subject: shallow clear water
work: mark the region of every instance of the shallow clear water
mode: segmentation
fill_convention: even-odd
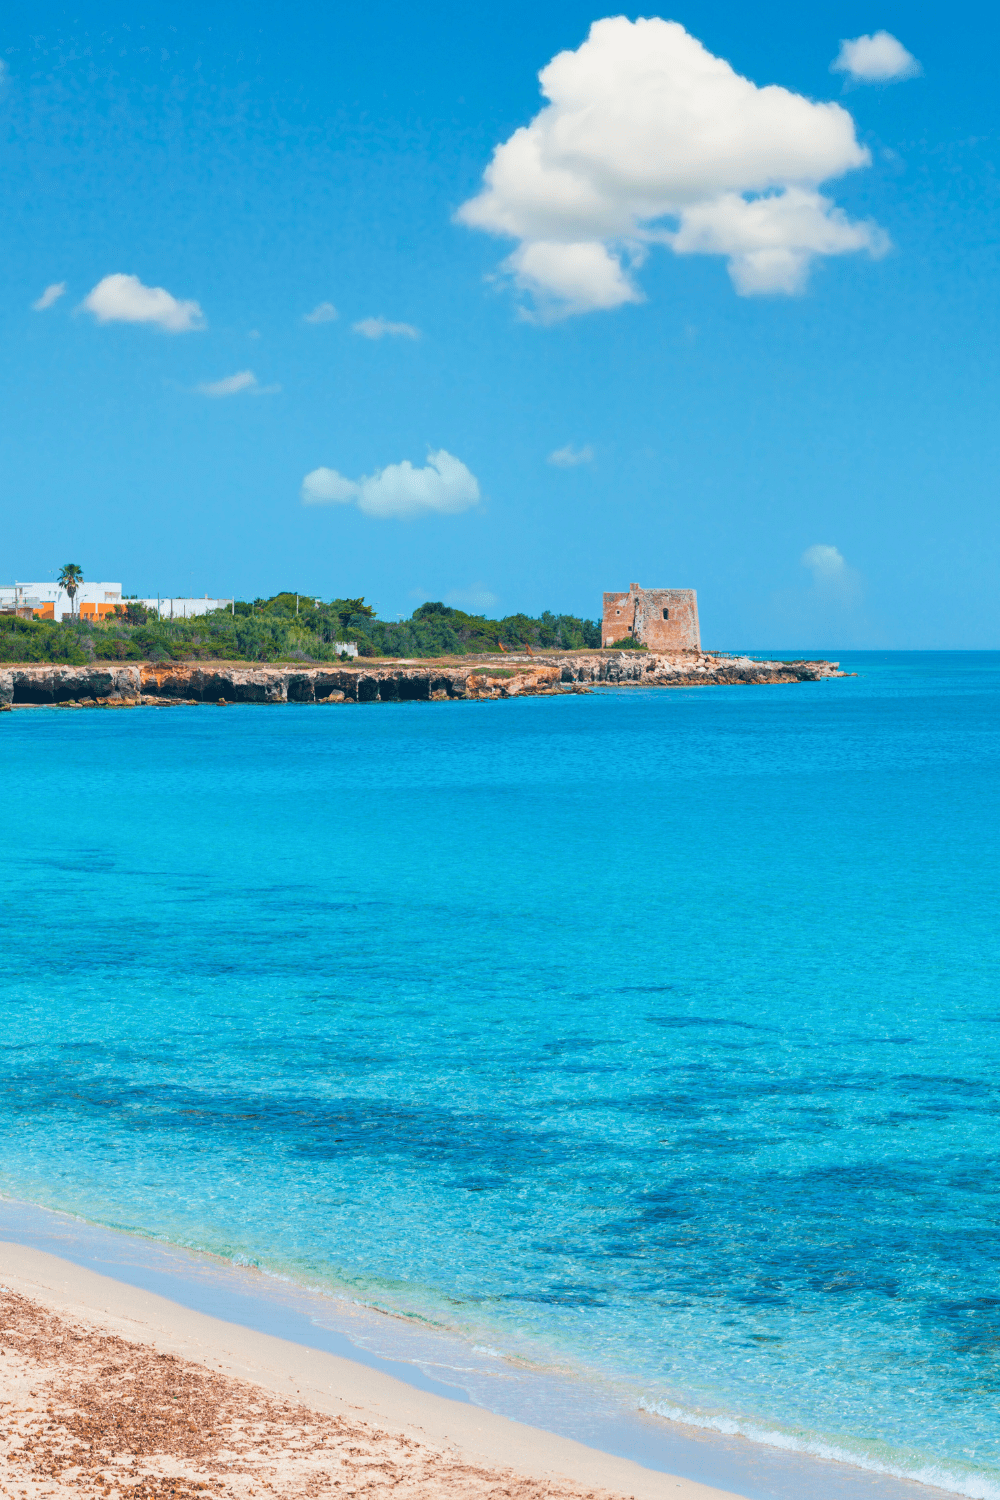
[[[843,656],[859,678],[778,688],[625,691],[507,703],[12,713],[0,720],[0,802],[5,840],[0,1068],[0,1191],[355,1294],[469,1334],[477,1343],[546,1365],[599,1373],[650,1408],[917,1475],[973,1495],[1000,1493],[1000,1191],[997,1186],[1000,654]]]

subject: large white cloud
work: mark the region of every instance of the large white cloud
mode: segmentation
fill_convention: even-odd
[[[851,40],[842,40],[839,55],[831,65],[831,72],[844,72],[852,82],[863,83],[894,82],[917,76],[922,70],[918,61],[894,36],[883,30]]]
[[[759,87],[710,52],[677,22],[617,17],[597,21],[579,49],[558,54],[539,74],[546,107],[495,150],[481,193],[458,209],[459,222],[520,241],[502,268],[537,299],[545,316],[600,309],[643,300],[632,274],[653,242],[680,252],[726,255],[736,289],[743,294],[800,291],[813,257],[866,249],[877,255],[888,242],[873,224],[851,222],[818,188],[822,183],[870,163],[870,152],[857,141],[852,116],[837,102],[815,102],[776,85]]]
[[[355,503],[364,514],[380,518],[410,518],[427,514],[456,514],[478,503],[480,496],[478,481],[465,464],[442,449],[428,455],[428,464],[417,469],[406,459],[353,482],[332,469],[323,467],[310,472],[303,480],[301,495],[304,504]]]
[[[146,287],[137,276],[118,273],[104,277],[91,291],[80,306],[92,313],[99,323],[119,322],[151,324],[171,333],[199,330],[205,325],[200,305],[194,300],[178,300],[162,287]]]

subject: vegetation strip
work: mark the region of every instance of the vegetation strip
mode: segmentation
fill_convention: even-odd
[[[544,611],[537,619],[518,613],[496,621],[433,602],[422,604],[407,621],[382,621],[362,598],[319,601],[285,591],[268,599],[235,602],[232,610],[219,610],[190,619],[161,618],[137,601],[125,600],[106,620],[80,619],[58,622],[0,614],[0,662],[44,662],[85,665],[93,661],[176,661],[215,660],[332,662],[340,658],[338,643],[355,642],[362,658],[430,658],[533,649],[589,650],[601,646],[599,623]]]

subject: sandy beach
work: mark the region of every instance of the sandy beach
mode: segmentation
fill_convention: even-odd
[[[448,1497],[514,1497],[518,1500],[601,1500],[611,1496],[647,1500],[718,1500],[725,1492],[600,1453],[583,1445],[406,1385],[381,1371],[212,1318],[37,1250],[0,1242],[0,1492],[17,1500],[54,1496],[173,1500],[195,1494],[238,1497],[342,1495]]]

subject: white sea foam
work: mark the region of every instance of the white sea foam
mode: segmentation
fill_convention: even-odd
[[[872,1472],[935,1487],[974,1500],[1000,1500],[1000,1476],[953,1463],[938,1464],[920,1455],[910,1456],[887,1449],[880,1453],[867,1446],[858,1446],[802,1431],[785,1431],[748,1418],[696,1412],[665,1402],[650,1401],[642,1398],[637,1402],[640,1410],[689,1426],[743,1438],[754,1443],[849,1465]]]
[[[880,1451],[868,1444],[833,1439],[802,1429],[791,1431],[766,1425],[756,1418],[695,1411],[673,1403],[638,1398],[638,1409],[681,1424],[775,1449],[847,1465],[870,1472],[936,1488],[972,1500],[1000,1500],[1000,1474],[949,1463],[937,1463],[921,1454],[908,1455],[886,1446]],[[391,1307],[312,1280],[303,1280],[242,1256],[225,1257],[238,1268],[257,1270],[265,1277],[318,1297],[412,1326],[414,1330],[436,1331],[464,1343],[468,1335],[436,1324],[424,1314]],[[415,1350],[393,1349],[392,1356],[426,1369],[438,1368],[471,1373],[471,1367],[418,1356]],[[492,1345],[469,1342],[471,1353],[507,1362],[513,1357]],[[368,1348],[373,1340],[353,1328],[350,1334],[360,1348]],[[553,1373],[529,1359],[537,1374]],[[309,1319],[315,1326],[325,1326],[324,1321],[314,1316]]]

